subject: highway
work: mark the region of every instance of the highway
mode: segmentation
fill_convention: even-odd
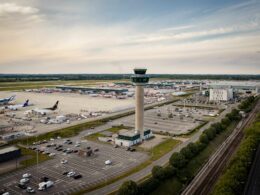
[[[260,103],[259,101],[253,110],[246,119],[244,119],[240,122],[232,133],[211,157],[208,161],[203,167],[192,181],[186,188],[182,193],[182,195],[204,195],[209,194],[212,190],[218,178],[223,170],[226,166],[232,155],[236,150],[240,143],[243,137],[243,129],[245,128],[252,123],[254,119],[259,111],[260,107]]]
[[[138,172],[132,174],[128,176],[113,183],[87,193],[87,194],[92,195],[108,194],[117,190],[121,185],[124,181],[131,180],[137,182],[145,177],[150,174],[152,169],[155,165],[159,165],[162,166],[168,163],[170,157],[174,152],[178,152],[184,147],[190,143],[198,140],[202,132],[206,129],[212,124],[220,121],[224,118],[227,113],[231,112],[231,110],[237,107],[237,104],[231,106],[220,114],[220,116],[214,120],[210,122],[204,126],[195,134],[188,140],[179,145],[170,152],[166,154],[162,157]]]

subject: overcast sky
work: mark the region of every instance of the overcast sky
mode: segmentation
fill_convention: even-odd
[[[0,0],[0,73],[131,73],[133,67],[147,67],[149,73],[220,74],[260,74],[260,0],[246,1],[242,0],[129,0],[5,0]]]

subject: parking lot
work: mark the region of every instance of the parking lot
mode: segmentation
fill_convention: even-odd
[[[28,173],[32,174],[29,183],[25,185],[31,187],[39,194],[69,194],[95,185],[106,181],[131,169],[146,160],[148,157],[145,153],[127,151],[122,148],[115,148],[107,144],[100,144],[82,140],[82,141],[79,147],[75,147],[76,140],[71,138],[72,144],[63,144],[63,140],[55,140],[51,142],[32,147],[44,149],[50,153],[55,153],[53,159],[44,162],[25,169],[6,174],[0,178],[0,189],[6,189],[11,194],[27,194],[26,190],[20,189],[17,185],[24,173]],[[67,154],[62,151],[55,150],[55,146],[45,147],[51,143],[62,144],[64,149],[69,148],[72,150],[89,147],[98,150],[88,157],[80,156],[76,153],[71,153]],[[48,177],[55,185],[43,191],[38,191],[38,185],[41,177]],[[69,172],[72,171],[82,175],[81,179],[75,179],[62,174],[65,172]],[[110,165],[105,165],[105,161],[109,160],[113,163]],[[68,160],[66,164],[61,163],[62,160]]]
[[[197,127],[198,125],[202,124],[206,116],[213,115],[217,115],[218,110],[203,109],[192,107],[182,107],[170,105],[166,105],[161,107],[152,109],[145,112],[144,127],[150,129],[154,132],[168,132],[175,135],[187,133],[188,131],[193,129]],[[134,127],[134,115],[126,117],[113,121],[114,125],[123,124],[127,126]]]

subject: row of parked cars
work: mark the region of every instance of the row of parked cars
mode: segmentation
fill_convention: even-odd
[[[17,185],[20,188],[26,190],[27,193],[35,193],[35,189],[31,188],[33,187],[28,186],[28,185],[30,181],[30,178],[33,176],[29,173],[26,173],[22,175],[22,178]],[[50,178],[46,177],[43,177],[40,179],[40,183],[38,185],[38,190],[40,190],[41,191],[46,189],[49,188],[54,185],[54,182],[48,179]]]

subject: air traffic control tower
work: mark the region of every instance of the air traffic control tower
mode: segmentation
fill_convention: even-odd
[[[131,77],[131,79],[133,83],[136,87],[135,92],[135,99],[136,103],[135,112],[135,131],[140,133],[140,136],[141,140],[144,140],[144,86],[149,82],[149,78],[146,74],[146,70],[148,69],[142,68],[135,68],[134,71],[135,74]]]

